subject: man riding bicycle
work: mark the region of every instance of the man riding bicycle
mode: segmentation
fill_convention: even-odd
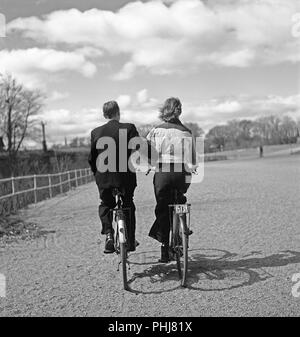
[[[135,207],[133,199],[134,195],[134,191],[137,185],[136,173],[128,167],[128,162],[133,150],[128,149],[128,144],[131,139],[139,136],[138,132],[134,124],[126,123],[120,123],[120,110],[116,101],[108,101],[103,106],[103,114],[105,118],[109,120],[107,123],[95,129],[91,132],[91,149],[89,157],[89,163],[94,174],[98,188],[101,202],[99,208],[99,215],[102,225],[102,229],[101,234],[106,235],[105,249],[103,253],[112,253],[115,251],[114,244],[114,234],[112,224],[112,210],[116,205],[115,198],[112,191],[117,187],[122,193],[123,207],[131,210],[126,213],[125,211],[128,234],[128,244],[127,251],[135,251],[137,243],[135,239],[135,227],[136,223],[135,214]],[[109,151],[108,146],[100,146],[103,139],[106,142],[112,141],[114,146],[103,164],[104,169],[101,168],[101,156],[105,155],[105,151]],[[125,146],[127,151],[124,156],[123,150],[119,147],[122,142],[126,142]],[[120,138],[125,134],[125,139]]]
[[[160,262],[169,262],[169,235],[170,229],[169,208],[169,204],[174,203],[172,191],[177,189],[177,203],[186,203],[186,199],[185,195],[190,185],[191,173],[196,166],[196,158],[195,143],[191,131],[180,122],[179,117],[182,111],[182,106],[180,100],[172,97],[167,99],[160,110],[160,119],[164,122],[151,130],[147,136],[147,139],[155,148],[158,153],[158,160],[156,164],[156,170],[153,181],[156,200],[157,204],[155,210],[156,219],[150,231],[149,236],[162,243],[161,250],[161,257]]]

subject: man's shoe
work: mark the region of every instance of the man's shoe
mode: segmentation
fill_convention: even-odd
[[[114,253],[115,251],[114,243],[114,239],[112,233],[108,233],[106,237],[105,248],[104,253],[107,254]]]
[[[169,248],[168,245],[162,245],[161,248],[161,258],[159,260],[160,263],[166,263],[170,262],[169,252]]]

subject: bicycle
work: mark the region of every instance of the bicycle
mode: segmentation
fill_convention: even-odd
[[[182,287],[186,286],[188,267],[188,248],[189,236],[193,234],[193,232],[190,228],[190,214],[191,204],[186,203],[184,204],[178,204],[177,197],[179,192],[175,188],[172,192],[172,199],[174,203],[169,205],[170,213],[172,212],[172,216],[170,217],[170,221],[172,225],[170,227],[170,234],[169,249],[173,256],[175,255],[177,268]],[[151,171],[155,171],[157,169],[154,167],[150,167],[146,172],[147,176]],[[196,169],[191,173],[197,174]]]
[[[181,286],[186,287],[188,268],[188,259],[189,237],[193,232],[190,228],[190,214],[191,204],[186,203],[184,204],[179,204],[177,200],[178,191],[176,189],[172,192],[173,196],[174,204],[169,205],[170,210],[172,214],[170,218],[171,222],[170,231],[170,243],[169,245],[171,253],[175,256],[176,262],[179,278],[181,281]]]
[[[127,277],[127,264],[130,270],[130,266],[128,261],[127,242],[128,240],[126,223],[125,210],[130,212],[130,208],[123,208],[122,192],[118,189],[116,187],[113,191],[113,195],[116,201],[116,206],[113,210],[112,208],[115,231],[114,229],[115,241],[114,239],[115,247],[115,251],[120,258],[118,265],[118,272],[120,269],[120,263],[122,266],[122,275],[124,291],[129,289]]]

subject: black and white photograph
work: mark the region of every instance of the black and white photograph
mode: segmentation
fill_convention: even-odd
[[[0,0],[0,317],[97,317],[102,325],[100,330],[106,335],[180,334],[187,335],[200,330],[197,321],[202,318],[300,317],[300,0]]]

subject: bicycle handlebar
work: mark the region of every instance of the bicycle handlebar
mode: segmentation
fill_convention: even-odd
[[[155,171],[154,172],[156,171],[156,167],[154,166],[150,166],[152,167],[149,167],[145,174],[147,177],[151,171]],[[198,165],[193,165],[191,172],[193,174],[198,175],[197,169],[198,167]]]

